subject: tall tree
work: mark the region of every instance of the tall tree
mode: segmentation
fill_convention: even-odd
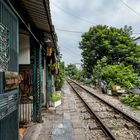
[[[69,64],[66,69],[67,73],[67,75],[71,78],[72,78],[76,75],[77,75],[78,70],[77,69],[76,65],[74,64]]]
[[[135,70],[138,71],[140,63],[140,46],[139,46],[134,42],[132,37],[131,36],[132,32],[132,28],[127,26],[124,26],[124,28],[121,28],[109,27],[105,25],[98,25],[90,28],[88,32],[87,32],[82,35],[82,40],[79,47],[82,49],[82,59],[84,66],[85,70],[86,68],[87,73],[91,74],[93,69],[95,65],[97,65],[98,60],[101,60],[105,55],[107,59],[107,64],[114,64],[123,63],[127,66],[128,65],[132,65]]]

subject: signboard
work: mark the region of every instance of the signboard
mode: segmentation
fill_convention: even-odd
[[[0,71],[4,71],[8,70],[9,55],[9,42],[8,38],[9,34],[8,36],[8,31],[6,27],[0,23]]]
[[[12,72],[6,71],[8,72],[4,72],[4,90],[10,90],[14,89],[18,87],[19,81],[20,80],[17,72]]]

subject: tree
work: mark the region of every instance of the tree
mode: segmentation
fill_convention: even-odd
[[[102,72],[103,66],[104,68],[107,64],[106,65],[107,58],[104,56],[102,59],[97,61],[97,65],[94,66],[92,74],[93,74],[93,81],[95,84],[100,82],[102,79]]]
[[[97,62],[103,58],[105,55],[107,59],[107,64],[114,65],[121,63],[123,63],[125,66],[132,65],[136,72],[137,71],[138,72],[140,64],[140,46],[139,46],[134,42],[132,37],[130,36],[132,33],[132,28],[127,26],[126,26],[123,28],[107,27],[109,26],[103,25],[98,25],[90,28],[88,32],[87,32],[82,35],[82,40],[79,47],[82,49],[82,58],[84,69],[85,69],[87,74],[90,75],[92,74],[93,69],[97,64]]]
[[[126,66],[123,64],[120,64],[116,65],[108,65],[102,68],[101,72],[102,78],[108,83],[106,84],[110,86],[110,87],[114,85],[118,85],[124,87],[128,89],[134,88],[135,86],[140,84],[140,79],[139,81],[137,77],[138,75],[134,72],[134,68],[133,70],[132,66]]]
[[[83,75],[83,71],[78,69],[75,64],[69,64],[66,69],[67,73],[68,76],[73,79],[78,80],[82,80]]]
[[[69,64],[66,69],[67,71],[67,75],[71,78],[77,74],[77,69],[75,64]]]

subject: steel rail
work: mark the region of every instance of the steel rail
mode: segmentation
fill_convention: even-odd
[[[78,93],[68,80],[67,81],[69,85],[70,85],[74,92],[75,92],[85,105],[86,107],[89,111],[92,116],[94,116],[94,117],[97,121],[98,123],[99,121],[99,125],[100,124],[103,131],[110,139],[111,137],[111,140],[118,140],[118,139],[111,131],[102,121],[94,111],[93,113],[93,111],[89,106],[84,100]]]
[[[80,85],[76,82],[70,79],[68,79],[80,87],[91,95],[97,98],[102,101],[102,102],[106,104],[115,110],[117,110],[115,111],[123,115],[123,117],[124,117],[129,120],[133,122],[137,125],[138,128],[140,128],[140,122],[139,121],[128,114],[127,114],[120,109],[114,106],[108,102],[107,102],[101,98],[97,96],[93,93],[87,89],[86,89],[82,86]]]

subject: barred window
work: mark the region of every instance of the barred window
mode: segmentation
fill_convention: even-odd
[[[0,71],[4,71],[8,70],[9,55],[9,39],[8,30],[5,26],[0,23]]]

